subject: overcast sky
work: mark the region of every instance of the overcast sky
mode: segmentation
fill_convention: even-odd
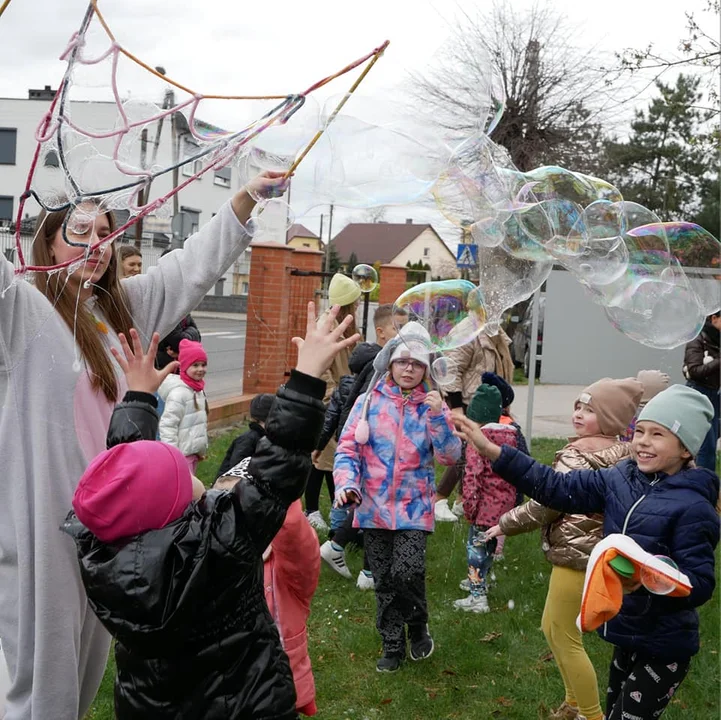
[[[460,7],[472,12],[487,2],[436,0],[366,0],[356,3],[339,0],[284,0],[250,3],[233,0],[204,0],[192,3],[181,0],[101,0],[100,5],[120,43],[151,65],[164,65],[172,77],[203,93],[285,93],[298,91],[389,39],[391,46],[363,85],[364,93],[377,93],[403,82],[409,70],[421,69],[445,41]],[[13,0],[0,21],[0,97],[26,97],[28,87],[57,86],[65,66],[58,58],[72,33],[78,28],[87,4],[82,0]],[[657,0],[607,0],[595,3],[582,3],[577,0],[557,0],[551,5],[578,25],[577,45],[597,47],[608,54],[626,47],[642,48],[652,42],[660,52],[673,53],[684,34],[684,10],[695,11],[701,19],[704,0],[660,4]],[[229,119],[227,103],[212,120]],[[508,0],[513,7],[529,7],[528,0]],[[704,22],[716,36],[719,30],[709,18]],[[348,85],[342,81],[332,92],[343,92]],[[403,208],[389,219],[409,215]]]

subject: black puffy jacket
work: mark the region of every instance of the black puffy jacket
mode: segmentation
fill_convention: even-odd
[[[342,376],[338,386],[331,396],[326,412],[323,429],[317,449],[322,452],[333,436],[338,441],[354,402],[360,393],[358,379],[362,376],[366,378],[365,383],[366,389],[371,377],[373,369],[372,364],[381,347],[374,343],[358,343],[349,359],[349,368],[353,374]],[[366,374],[369,368],[371,374]]]
[[[100,542],[70,513],[63,528],[76,542],[83,581],[93,610],[116,640],[115,712],[118,720],[296,720],[295,693],[290,667],[264,599],[262,554],[283,523],[288,506],[302,494],[310,468],[309,452],[315,447],[322,423],[324,382],[293,371],[287,385],[280,389],[266,425],[267,436],[259,444],[245,477],[230,491],[207,491],[199,501],[191,503],[183,516],[164,528],[139,535],[125,544],[109,545]],[[136,397],[115,409],[108,440],[137,439],[155,437],[157,418],[147,404],[144,408]]]
[[[249,422],[249,430],[235,438],[229,447],[223,460],[216,474],[216,478],[223,476],[226,472],[240,463],[244,458],[253,456],[260,441],[265,435],[265,431],[263,427],[256,422]]]
[[[187,314],[167,336],[161,339],[156,358],[156,367],[162,369],[175,359],[176,359],[179,352],[179,344],[184,338],[196,342],[201,342],[201,335],[196,323],[190,314]],[[169,346],[177,356],[175,358],[170,356],[165,349]]]

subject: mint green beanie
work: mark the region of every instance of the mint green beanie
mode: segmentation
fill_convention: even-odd
[[[481,384],[475,392],[467,409],[467,417],[472,420],[480,424],[491,423],[497,423],[500,418],[502,410],[502,403],[501,394],[498,388],[493,385],[487,384]]]
[[[689,387],[677,384],[671,386],[654,397],[647,403],[638,417],[637,422],[652,421],[664,427],[677,436],[694,458],[697,454],[710,428],[714,413],[713,406],[707,397],[701,393]]]

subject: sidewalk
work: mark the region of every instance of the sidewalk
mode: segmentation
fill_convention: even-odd
[[[534,403],[532,427],[532,435],[537,438],[544,437],[567,437],[573,434],[573,429],[571,425],[571,416],[575,402],[584,386],[567,385],[535,384],[534,393]],[[512,408],[512,412],[516,420],[522,427],[523,431],[527,433],[526,422],[528,395],[528,385],[514,385],[515,399]]]

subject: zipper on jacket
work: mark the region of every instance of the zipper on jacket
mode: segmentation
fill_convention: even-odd
[[[622,530],[622,534],[625,535],[630,518],[632,514],[637,507],[643,500],[648,495],[645,492],[631,507],[628,512],[625,518]],[[656,473],[652,482],[651,480],[650,486],[653,487],[659,480],[658,475]]]
[[[406,397],[402,396],[398,428],[396,440],[396,448],[394,462],[392,481],[392,486],[395,496],[396,484],[396,475],[399,464],[399,456],[400,442],[403,436],[403,430],[405,407],[410,399],[410,394]],[[392,503],[393,513],[393,529],[398,530],[397,513],[397,503],[395,499]]]
[[[631,515],[638,506],[645,498],[648,493],[644,493],[631,507],[626,515],[622,529],[622,534],[625,535]],[[652,487],[659,482],[658,474],[654,474],[654,478],[649,485]],[[605,639],[607,632],[607,621],[604,625],[603,636]]]

